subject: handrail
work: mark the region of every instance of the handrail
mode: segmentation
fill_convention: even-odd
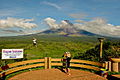
[[[41,63],[37,64],[27,65],[25,66],[17,67],[4,71],[1,73],[0,72],[0,77],[2,77],[11,73],[25,69],[36,67],[44,66],[44,63]]]
[[[120,58],[111,58],[110,60],[114,62],[120,62]]]
[[[88,64],[100,66],[102,67],[103,65],[101,63],[97,62],[84,60],[72,59],[71,62],[75,62]]]
[[[38,59],[34,60],[29,60],[25,61],[17,62],[10,64],[8,64],[4,66],[0,67],[0,71],[9,69],[10,68],[22,65],[33,63],[40,62],[44,62],[44,59]]]
[[[98,68],[103,66],[103,64],[102,63],[90,61],[85,60],[71,59],[71,61],[69,62],[71,62],[70,66],[75,67],[79,67],[83,68],[92,69],[98,71],[100,71],[100,68]],[[53,62],[54,60],[54,63],[51,63],[51,66],[61,66],[63,64],[61,63],[55,63],[62,60],[60,59],[55,58],[50,60]],[[80,64],[81,63],[86,63],[84,64]],[[92,66],[92,65],[96,65],[97,66]],[[75,64],[75,63],[79,63],[79,64]],[[84,65],[87,64],[89,65]],[[100,67],[95,67],[98,66]]]
[[[83,63],[87,64],[96,65],[102,67],[104,65],[102,63],[91,61],[83,60],[75,59],[71,59],[70,63],[71,62],[72,62],[76,63],[74,62],[79,63]],[[51,61],[61,61],[61,59],[53,58],[55,59],[51,59]]]
[[[0,72],[0,77],[2,77],[14,72],[22,70],[31,68],[44,66],[46,68],[51,68],[51,66],[62,66],[62,63],[60,58],[52,58],[48,57],[47,59],[45,56],[45,59],[41,59],[29,60],[25,61],[17,62],[10,64],[7,65],[0,68],[1,74]],[[70,66],[73,67],[79,67],[83,68],[92,69],[98,71],[101,69],[99,67],[103,66],[103,63],[96,62],[84,60],[72,59],[71,58],[71,62]],[[85,64],[80,64],[83,63]]]
[[[45,60],[46,59],[36,59],[34,60],[29,60],[25,61],[17,62],[10,64],[5,65],[7,66],[0,67],[0,72],[1,70],[0,77],[1,77],[5,76],[11,73],[22,70],[35,67],[45,66],[45,62],[44,64]],[[43,63],[40,63],[41,62]]]

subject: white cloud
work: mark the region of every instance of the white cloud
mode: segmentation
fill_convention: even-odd
[[[34,23],[30,23],[30,22],[35,20],[31,19],[20,19],[8,17],[7,19],[1,19],[0,22],[0,28],[10,28],[17,27],[26,29],[30,29],[38,26]]]
[[[47,18],[43,20],[46,22],[45,23],[52,29],[54,29],[59,28],[58,24],[56,24],[56,20],[51,18]]]
[[[73,24],[68,21],[70,20],[64,20],[60,22],[62,23],[58,24],[57,24],[55,19],[51,18],[48,18],[44,19],[45,23],[51,28],[49,29],[63,29],[65,32],[74,33],[76,32],[75,28],[76,29],[73,25]]]
[[[44,2],[46,1],[42,2],[47,5],[51,6],[59,10],[61,9],[61,7],[54,3],[48,2]]]
[[[68,23],[66,21],[62,20],[60,25],[58,26],[61,28],[67,27]]]
[[[102,18],[95,18],[90,21],[76,20],[77,23],[74,23],[73,26],[72,26],[64,20],[60,22],[62,23],[58,24],[57,24],[55,19],[50,18],[46,18],[45,21],[49,26],[51,28],[57,29],[60,28],[64,28],[66,31],[66,29],[70,31],[76,32],[80,30],[86,30],[86,31],[101,35],[108,36],[116,37],[120,37],[120,26],[115,26],[111,24],[108,24],[106,20]]]
[[[93,33],[107,36],[115,36],[115,37],[119,36],[120,38],[120,26],[115,26],[111,24],[108,24],[105,19],[101,18],[96,18],[92,20],[87,22],[88,21],[81,21],[81,19],[79,24],[75,24],[75,26],[76,26],[80,29],[82,29]],[[76,21],[79,22],[79,20]]]
[[[47,25],[48,25],[50,29],[54,29],[63,28],[68,28],[69,27],[70,28],[71,27],[69,22],[66,21],[68,20],[62,20],[60,24],[57,24],[55,19],[51,18],[45,18],[44,20]]]

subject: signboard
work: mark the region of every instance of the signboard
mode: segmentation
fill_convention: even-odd
[[[2,59],[14,59],[23,58],[23,49],[2,49]]]

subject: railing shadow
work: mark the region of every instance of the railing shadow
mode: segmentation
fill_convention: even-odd
[[[107,79],[110,80],[120,80],[120,78],[109,75],[108,75]]]

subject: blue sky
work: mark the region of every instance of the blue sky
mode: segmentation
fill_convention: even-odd
[[[79,29],[83,29],[93,33],[105,35],[109,36],[113,36],[120,37],[119,33],[120,33],[120,10],[120,4],[119,6],[120,1],[118,0],[0,0],[0,36],[5,36],[18,35],[29,34],[36,33],[43,30],[50,28],[48,27],[52,27],[55,25],[59,26],[63,20],[69,20],[74,24],[78,26],[79,24]],[[103,28],[103,31],[101,28],[101,32],[97,30],[99,27]],[[95,28],[96,31],[95,31],[91,29]],[[87,26],[87,25],[91,25],[92,26]],[[97,25],[97,26],[95,25],[96,23]],[[100,25],[103,24],[105,25]],[[92,27],[93,26],[94,26],[96,27]],[[94,25],[93,23],[94,21]]]

